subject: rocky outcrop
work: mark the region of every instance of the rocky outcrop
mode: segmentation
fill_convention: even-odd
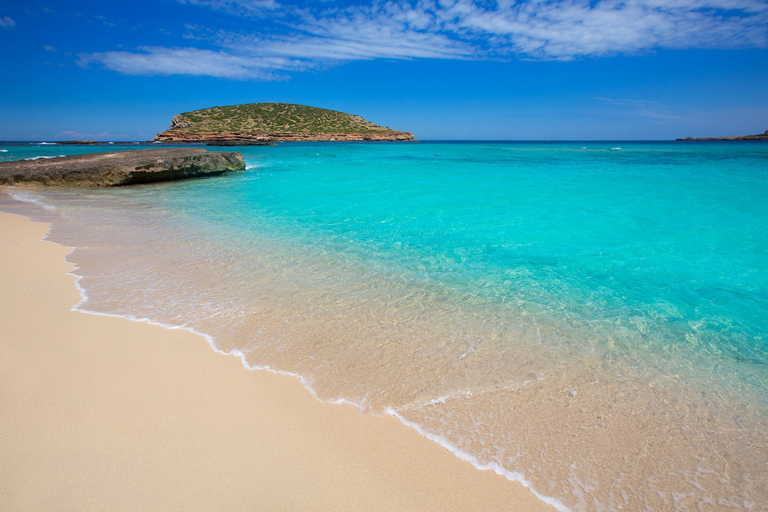
[[[357,132],[322,133],[298,132],[191,132],[173,128],[156,135],[155,141],[169,143],[207,143],[214,144],[218,143],[257,142],[271,143],[269,142],[309,141],[416,141],[412,133],[399,131]]]
[[[158,182],[218,175],[230,171],[241,171],[245,169],[245,163],[242,154],[235,152],[213,152],[200,148],[159,148],[155,149],[134,150],[88,154],[45,159],[4,162],[0,162],[0,185],[34,184],[40,185],[95,186],[116,186]]]
[[[182,129],[187,127],[193,124],[186,118],[180,114],[173,117],[170,129]]]
[[[746,135],[734,136],[712,137],[705,137],[695,138],[689,137],[676,139],[676,141],[733,141],[756,140],[761,140],[768,141],[768,129],[762,134]]]

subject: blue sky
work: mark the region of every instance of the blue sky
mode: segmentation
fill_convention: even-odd
[[[419,139],[514,139],[519,140],[650,139],[759,133],[768,130],[768,0],[581,0],[517,1],[451,0],[399,2],[343,1],[296,2],[277,0],[163,0],[123,2],[0,0],[0,140],[147,140],[168,127],[174,114],[219,105],[272,101],[303,104],[358,114],[375,123],[413,132]]]

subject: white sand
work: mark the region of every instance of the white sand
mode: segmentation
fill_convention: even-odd
[[[71,311],[80,298],[64,258],[70,249],[42,241],[49,227],[15,214],[0,213],[0,511],[108,510],[401,511],[526,511],[551,510],[520,485],[487,471],[479,471],[390,417],[361,416],[355,407],[320,403],[294,378],[245,369],[237,358],[216,354],[199,335],[114,318]]]

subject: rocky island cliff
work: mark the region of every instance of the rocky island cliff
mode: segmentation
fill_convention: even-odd
[[[179,114],[173,118],[170,128],[156,136],[155,141],[170,143],[222,143],[227,145],[235,143],[265,143],[289,141],[414,141],[413,133],[394,130],[370,122],[359,116],[325,109],[300,105],[277,103],[254,103],[241,105],[215,107]]]
[[[762,134],[744,135],[732,136],[710,137],[703,137],[695,138],[689,137],[676,139],[676,141],[726,141],[731,140],[735,141],[754,140],[761,140],[768,141],[768,129]]]
[[[112,186],[140,184],[219,175],[229,171],[245,171],[245,162],[242,154],[235,152],[213,152],[200,148],[158,148],[152,149],[94,153],[46,159],[0,162],[0,185],[17,185],[21,184],[65,186]]]

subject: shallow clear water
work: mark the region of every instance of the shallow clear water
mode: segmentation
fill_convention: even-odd
[[[394,414],[475,463],[531,483],[536,492],[574,510],[768,508],[768,237],[768,143],[577,143],[286,144],[275,147],[242,147],[249,171],[217,178],[141,187],[79,191],[47,189],[24,193],[58,209],[50,239],[79,248],[72,255],[89,299],[84,308],[188,326],[212,336],[218,349],[241,354],[248,365],[297,373],[323,400],[348,400],[372,412]],[[28,146],[2,146],[1,159],[30,158]],[[66,155],[84,148],[36,148]]]

